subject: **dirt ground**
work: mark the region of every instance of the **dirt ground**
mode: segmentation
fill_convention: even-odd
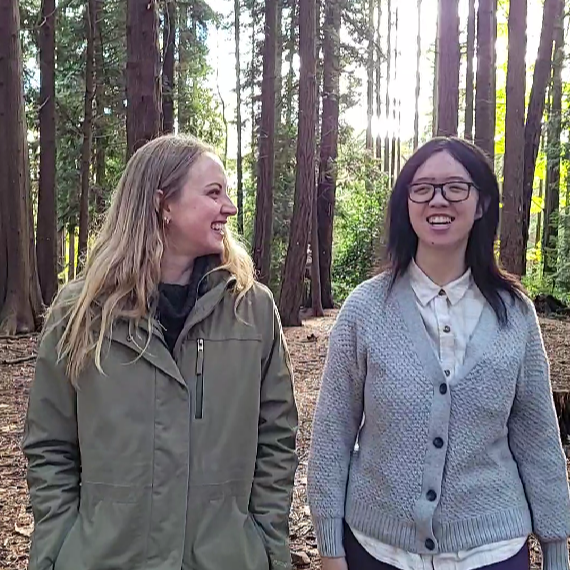
[[[25,479],[25,463],[19,448],[29,386],[33,371],[33,359],[18,363],[19,359],[34,357],[36,348],[36,337],[14,339],[0,338],[0,569],[23,570],[27,567],[29,539],[33,526],[28,500]],[[312,416],[318,393],[321,372],[326,354],[328,336],[336,314],[330,310],[324,318],[307,320],[304,327],[286,330],[286,334],[292,356],[296,381],[296,392],[300,418],[300,429],[298,441],[300,465],[297,473],[291,518],[291,535],[295,562],[298,567],[313,570],[320,568],[316,549],[316,545],[306,500],[306,473]],[[540,319],[547,349],[551,360],[552,378],[554,386],[563,387],[570,382],[570,322],[551,319]],[[533,542],[532,549],[534,564],[539,562],[538,550]]]

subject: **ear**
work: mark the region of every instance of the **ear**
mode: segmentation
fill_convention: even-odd
[[[163,200],[164,194],[162,190],[159,189],[155,191],[153,198],[155,210],[158,213],[160,213],[162,200]]]
[[[481,219],[488,209],[488,208],[490,204],[490,199],[487,195],[483,197],[479,196],[475,216],[475,220]]]

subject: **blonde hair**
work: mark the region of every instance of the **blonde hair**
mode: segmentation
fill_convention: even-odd
[[[161,274],[161,263],[165,240],[162,205],[157,212],[155,197],[157,189],[163,192],[163,202],[176,196],[186,181],[189,170],[200,156],[206,152],[212,152],[211,148],[193,137],[176,135],[166,135],[153,140],[139,149],[129,160],[113,196],[112,203],[82,273],[75,282],[78,293],[70,295],[60,293],[49,310],[62,309],[64,330],[57,346],[58,360],[66,360],[67,376],[76,387],[79,375],[89,360],[93,359],[98,370],[102,372],[101,359],[104,338],[111,330],[116,319],[125,318],[138,325],[142,319],[152,320],[151,300],[157,289]],[[221,265],[214,270],[227,270],[235,279],[233,289],[236,294],[236,307],[254,282],[254,269],[252,260],[242,245],[235,240],[227,228],[224,238]]]

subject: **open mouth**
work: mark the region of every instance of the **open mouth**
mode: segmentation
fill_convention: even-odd
[[[432,215],[427,218],[427,222],[432,226],[437,227],[442,227],[449,226],[453,222],[455,218],[451,216],[445,215]]]
[[[222,235],[226,234],[225,233],[225,224],[221,223],[215,223],[211,225],[211,226],[213,230]]]

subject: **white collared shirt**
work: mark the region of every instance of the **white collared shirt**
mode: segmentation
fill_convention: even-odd
[[[411,285],[416,297],[417,305],[433,348],[440,361],[442,367],[451,382],[463,364],[468,343],[477,325],[487,301],[474,282],[470,270],[456,280],[443,287],[437,285],[412,261],[408,270]],[[358,541],[369,554],[378,560],[402,570],[472,570],[507,560],[517,554],[526,542],[527,536],[482,546],[466,551],[428,555],[415,554],[387,544],[351,528]]]

